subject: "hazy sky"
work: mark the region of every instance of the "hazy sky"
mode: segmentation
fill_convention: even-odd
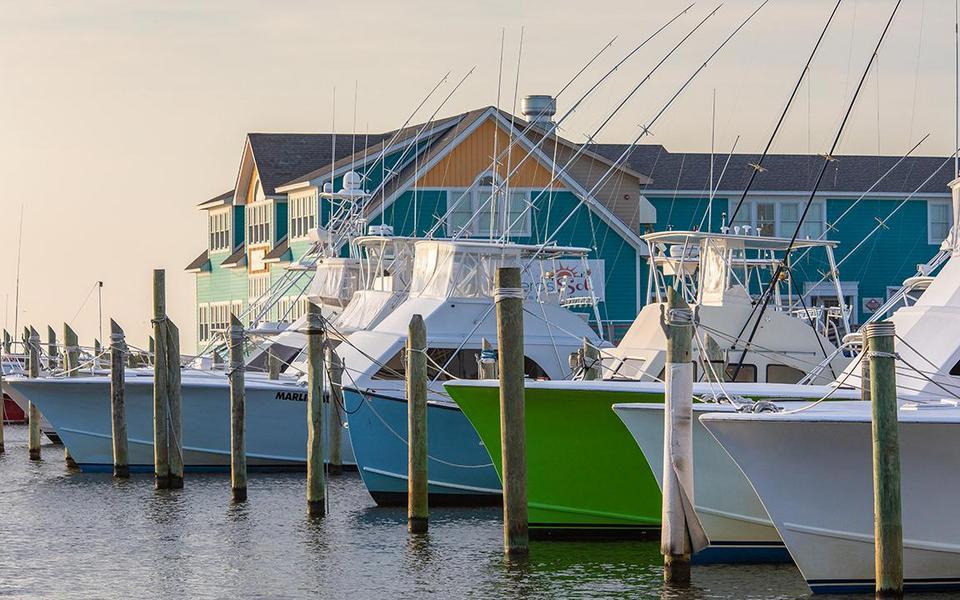
[[[71,320],[86,345],[98,333],[96,294],[83,304],[95,281],[103,279],[103,314],[118,318],[135,345],[145,345],[151,307],[151,269],[167,268],[169,312],[182,329],[184,349],[195,347],[194,277],[182,268],[204,248],[206,224],[195,204],[233,187],[246,131],[315,132],[331,129],[333,88],[337,88],[336,130],[353,131],[354,85],[358,85],[357,131],[398,128],[434,83],[448,70],[453,72],[444,93],[475,64],[477,70],[439,112],[445,115],[496,102],[501,30],[507,31],[501,107],[512,109],[521,27],[524,31],[518,93],[556,93],[590,56],[616,35],[616,43],[557,100],[562,113],[616,61],[687,3],[661,0],[531,1],[370,0],[321,2],[221,0],[202,2],[54,1],[0,2],[0,175],[4,184],[0,207],[5,261],[0,262],[0,296],[8,329],[14,325],[18,211],[24,207],[19,322],[43,327]],[[835,0],[771,0],[659,121],[651,139],[675,151],[709,151],[712,93],[717,90],[716,148],[725,153],[739,134],[738,152],[761,149]],[[901,154],[926,132],[932,134],[920,153],[946,155],[954,148],[954,0],[908,0],[902,4],[841,145],[841,152]],[[845,0],[774,149],[780,152],[825,152],[894,0]],[[605,142],[629,142],[665,101],[759,0],[730,0],[672,57],[596,138]],[[639,53],[565,122],[564,136],[581,141],[680,37],[717,4],[703,1]],[[440,94],[420,118],[438,106]]]

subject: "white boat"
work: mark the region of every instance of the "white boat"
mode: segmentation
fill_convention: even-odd
[[[808,585],[817,593],[867,593],[874,589],[874,541],[871,422],[871,404],[863,402],[829,402],[800,413],[718,414],[703,415],[702,420],[749,478]],[[960,480],[950,475],[960,469],[960,411],[955,403],[905,403],[899,408],[902,492],[904,589],[926,591],[960,588],[960,521],[953,517],[960,492]]]
[[[379,504],[402,503],[407,491],[407,416],[404,354],[410,320],[416,313],[422,316],[426,327],[429,382],[428,399],[429,492],[432,503],[498,502],[500,484],[491,460],[473,427],[443,390],[443,382],[453,378],[478,379],[481,340],[496,344],[497,336],[493,278],[498,266],[522,267],[524,292],[524,343],[526,375],[533,379],[561,379],[570,376],[569,355],[582,347],[584,338],[599,346],[605,345],[584,317],[564,308],[556,278],[556,260],[586,259],[589,249],[479,241],[437,239],[417,241],[410,296],[376,327],[351,334],[337,347],[346,369],[344,388],[347,417],[358,469],[369,492]]]
[[[256,347],[249,356],[246,380],[247,463],[251,468],[298,469],[305,467],[307,434],[305,412],[306,386],[302,376],[305,369],[302,357],[276,380],[269,380],[265,372],[267,350],[276,351],[284,363],[293,362],[306,344],[306,336],[299,332],[303,320],[280,332],[252,340]],[[310,290],[311,301],[322,304],[333,324],[347,332],[374,326],[405,296],[412,267],[412,240],[385,236],[365,236],[357,240],[363,259],[321,259],[316,265]],[[112,469],[111,427],[108,374],[102,371],[73,378],[55,374],[34,379],[12,375],[8,380],[9,393],[18,403],[34,402],[62,440],[81,469],[89,472]],[[182,407],[184,466],[189,471],[230,468],[229,413],[229,384],[225,371],[213,368],[209,358],[201,369],[182,370]],[[151,369],[126,369],[126,406],[131,470],[152,470],[153,458],[153,374]],[[355,466],[348,432],[340,409],[337,426],[341,427],[341,460],[344,467]],[[355,290],[348,304],[342,307],[344,290]],[[325,422],[331,427],[328,402]],[[364,266],[374,260],[376,268]]]
[[[869,403],[826,402],[798,412],[775,412],[759,414],[718,413],[701,416],[702,424],[718,439],[752,484],[808,584],[817,592],[869,591],[874,588],[871,408]],[[952,256],[915,304],[898,309],[890,319],[896,327],[898,409],[901,460],[905,589],[960,589],[960,522],[951,517],[960,486],[951,475],[960,465],[960,410],[956,401],[960,369],[960,250],[956,216],[960,207],[960,179],[951,182],[955,224],[946,243]],[[837,380],[850,379],[859,384],[859,373],[852,367]]]

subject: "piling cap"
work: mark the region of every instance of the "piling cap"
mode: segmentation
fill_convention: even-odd
[[[892,337],[895,335],[895,326],[893,322],[889,321],[880,321],[867,324],[865,328],[865,333],[867,338]]]

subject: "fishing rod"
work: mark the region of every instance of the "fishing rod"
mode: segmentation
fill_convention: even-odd
[[[832,223],[827,223],[825,230],[817,237],[817,241],[825,239],[828,231],[832,229],[864,199],[868,195],[888,176],[895,170],[925,142],[929,138],[931,134],[927,133],[911,148],[902,156],[885,172],[864,192],[841,213]],[[807,248],[801,254],[795,262],[800,263],[809,253],[812,248]]]
[[[507,174],[507,178],[513,175],[525,162],[559,127],[565,120],[577,110],[582,103],[627,61],[663,31],[692,8],[696,4],[691,4],[670,19],[630,51],[585,92],[546,132],[532,147],[525,157]],[[445,224],[449,217],[459,204],[467,195],[470,190],[466,190],[452,203],[434,226],[427,233],[426,237],[432,237],[441,226]],[[521,139],[526,140],[526,133],[535,127],[532,123],[528,123],[522,135],[517,137],[514,143],[518,143]],[[565,90],[587,68],[583,67],[561,90]],[[502,183],[498,183],[491,192],[491,199],[502,190]],[[503,157],[512,148],[508,147],[498,156],[497,160]],[[481,212],[490,200],[489,197],[477,212]],[[473,219],[462,227],[468,227]],[[454,240],[459,236],[451,236]]]
[[[651,120],[647,126],[641,126],[641,132],[630,146],[635,145],[640,138],[649,133],[650,129],[682,93],[731,40],[738,34],[770,0],[765,0],[740,23],[676,91]],[[554,239],[563,227],[577,212],[575,208],[564,219],[561,223],[547,239],[539,245],[531,258],[521,268],[521,272],[525,272]],[[487,317],[494,310],[496,305],[492,304],[484,312],[450,358],[443,366],[445,370],[470,337],[476,332]],[[585,199],[581,197],[577,209],[584,204]],[[607,170],[608,175],[617,165],[613,165]],[[618,163],[624,159],[625,154],[618,159]],[[596,190],[595,186],[590,193]],[[597,185],[602,185],[599,181]]]
[[[897,1],[870,57],[840,124],[833,142],[828,153],[823,156],[824,160],[810,195],[798,220],[797,226],[786,249],[784,256],[788,257],[799,235],[800,231],[825,174],[827,167],[834,159],[833,155],[840,141],[841,137],[865,82],[902,1]],[[756,311],[757,306],[760,306],[760,311],[754,323],[746,344],[752,343],[780,277],[784,272],[784,261],[780,260],[766,290],[762,295],[759,303],[754,306],[749,317],[738,335],[735,343],[740,341],[743,333]],[[747,351],[745,347],[730,379],[735,380],[742,368]],[[827,353],[820,336],[816,335],[817,340],[825,357]]]
[[[756,164],[750,165],[753,169],[749,179],[729,219],[728,223],[733,223],[740,209],[758,174],[764,170],[763,163],[773,143],[806,76],[822,42],[843,0],[838,0],[829,16],[801,72],[760,157]]]
[[[675,92],[646,125],[640,125],[640,132],[594,185],[586,194],[580,205],[587,199],[591,198],[596,191],[604,186],[613,173],[621,167],[631,155],[634,148],[644,136],[649,135],[653,126],[672,105],[675,101],[719,53],[753,18],[770,0],[764,0],[746,19],[739,24]],[[576,211],[571,211],[544,244],[552,240],[557,234],[560,228],[568,222]],[[587,142],[584,142],[575,158],[586,147]],[[527,211],[532,205],[535,199],[528,204]],[[567,162],[567,167],[572,160]],[[543,191],[536,197],[539,198]]]

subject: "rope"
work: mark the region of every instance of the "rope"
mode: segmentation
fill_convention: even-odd
[[[516,299],[523,300],[526,298],[526,294],[523,288],[496,288],[494,296],[495,300],[498,304],[501,300],[508,299]]]

